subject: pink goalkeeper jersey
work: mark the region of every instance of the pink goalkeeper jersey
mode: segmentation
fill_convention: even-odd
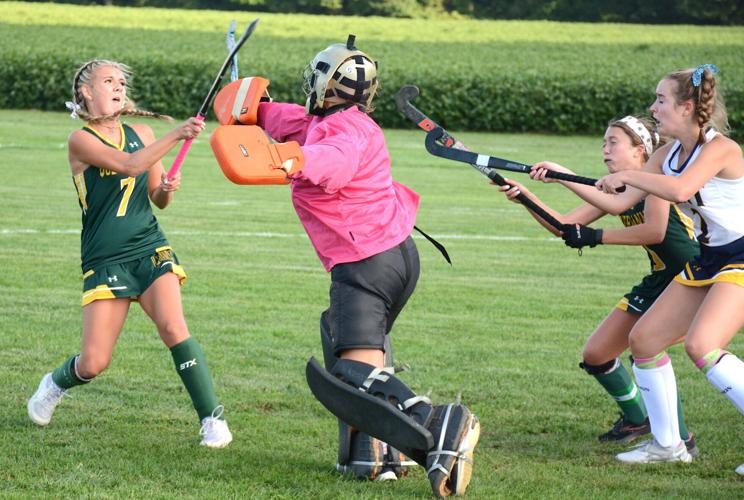
[[[257,122],[271,137],[280,142],[299,141],[306,161],[304,168],[292,176],[292,200],[296,211],[325,269],[329,271],[337,264],[358,261],[392,248],[406,239],[413,229],[419,200],[418,193],[392,179],[390,168],[390,159],[381,129],[370,117],[355,106],[323,117],[307,115],[303,106],[285,103],[260,103]]]

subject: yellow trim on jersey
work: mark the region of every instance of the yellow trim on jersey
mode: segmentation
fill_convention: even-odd
[[[74,176],[73,177],[74,182],[76,189],[81,205],[83,212],[87,212],[88,207],[86,199],[87,197],[87,189],[84,177],[84,173],[81,173]]]
[[[697,280],[689,267],[687,263],[684,270],[673,279],[684,285],[698,287],[711,285],[718,282],[732,283],[744,287],[744,264],[734,264],[726,265],[711,278]]]
[[[125,144],[125,134],[122,123],[120,125],[120,134],[121,140],[118,146],[112,142],[100,132],[96,129],[89,123],[86,123],[85,127],[91,130],[98,137],[104,142],[121,151],[123,151]]]
[[[83,292],[82,298],[82,302],[81,306],[84,306],[96,300],[105,299],[111,299],[118,298],[114,295],[113,290],[119,290],[127,288],[125,287],[115,287],[111,288],[106,285],[100,285],[93,289]]]
[[[616,305],[615,307],[620,310],[624,311],[628,311],[629,303],[628,299],[624,296]]]
[[[680,210],[676,204],[671,204],[671,207],[674,209],[687,232],[689,237],[694,240],[695,238],[694,221]]]
[[[84,279],[94,274],[95,273],[94,269],[91,269],[89,270],[83,274],[83,279]]]

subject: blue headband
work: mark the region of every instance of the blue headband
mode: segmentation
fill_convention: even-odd
[[[702,76],[705,70],[708,69],[714,74],[719,74],[719,68],[713,64],[705,64],[697,66],[692,75],[692,82],[694,87],[700,86]]]

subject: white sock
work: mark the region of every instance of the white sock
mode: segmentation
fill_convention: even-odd
[[[661,446],[668,447],[677,446],[680,442],[677,406],[677,392],[676,383],[671,361],[660,367],[648,368],[639,368],[634,365],[633,370],[649,416],[651,431],[655,439]]]
[[[719,362],[708,371],[706,375],[710,383],[715,387],[730,400],[731,400],[740,412],[744,414],[744,362],[734,355],[729,353],[722,357]]]

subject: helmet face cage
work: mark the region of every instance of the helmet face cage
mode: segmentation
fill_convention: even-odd
[[[345,44],[334,44],[317,54],[303,72],[303,90],[307,97],[306,110],[307,114],[322,114],[326,100],[329,105],[335,105],[350,102],[362,107],[368,112],[378,85],[377,78],[376,63],[360,50],[350,49]]]

